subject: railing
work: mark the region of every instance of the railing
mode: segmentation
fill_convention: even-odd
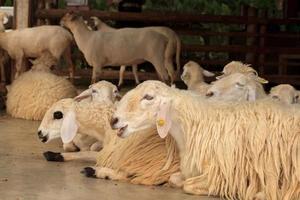
[[[220,71],[224,65],[232,60],[240,60],[252,64],[259,72],[262,76],[273,82],[280,83],[288,83],[300,85],[300,32],[281,31],[280,29],[290,26],[297,26],[300,30],[300,19],[272,19],[265,17],[237,16],[222,16],[202,15],[182,13],[157,13],[151,12],[137,13],[111,12],[95,10],[79,10],[78,12],[85,17],[96,16],[103,20],[124,21],[136,21],[143,22],[145,26],[152,25],[162,25],[171,27],[174,30],[183,38],[191,38],[196,37],[196,41],[205,40],[200,45],[193,42],[189,44],[183,40],[181,62],[182,66],[187,60],[194,60],[198,62],[205,68],[215,71]],[[63,9],[40,9],[35,12],[35,18],[40,19],[57,20],[70,10]],[[228,28],[224,31],[215,31],[208,28],[202,28],[206,24],[213,24],[225,27],[234,26],[236,31],[232,31]],[[102,77],[106,79],[118,79],[118,71],[114,70],[105,72]],[[212,44],[209,40],[214,37],[223,37],[223,41],[227,41],[224,45]],[[157,77],[155,73],[148,73],[139,72],[141,80]],[[84,76],[90,76],[91,70],[78,70],[75,75]],[[133,79],[132,73],[127,73],[126,78]],[[59,72],[59,74],[64,74],[64,72]],[[215,53],[221,53],[221,56]],[[272,31],[271,29],[277,29]]]

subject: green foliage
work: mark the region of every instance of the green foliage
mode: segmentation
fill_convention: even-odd
[[[13,1],[11,0],[6,0],[4,4],[4,6],[13,6]]]
[[[106,5],[106,0],[92,0],[88,1],[90,2],[91,9],[92,8],[100,10],[107,10],[108,8],[107,3]]]

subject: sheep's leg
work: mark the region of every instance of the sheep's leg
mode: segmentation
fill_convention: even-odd
[[[90,150],[91,151],[99,151],[103,148],[103,144],[100,142],[99,141],[95,142],[95,143],[91,145]]]
[[[16,60],[16,68],[15,79],[19,77],[19,76],[23,71],[24,56],[22,55],[20,55]]]
[[[68,143],[64,143],[63,146],[64,151],[69,152],[74,152],[79,151],[78,147],[72,142]]]
[[[182,172],[178,172],[173,174],[172,174],[169,179],[169,182],[170,186],[180,188],[182,187],[184,182],[184,178],[181,173]]]
[[[186,179],[183,185],[183,189],[186,193],[200,195],[206,196],[209,195],[218,195],[213,193],[210,194],[208,190],[207,176],[206,175],[202,175],[200,176],[195,177],[187,179]]]
[[[120,89],[122,84],[123,84],[124,73],[126,69],[126,66],[124,65],[123,64],[120,68],[119,76],[119,80],[118,87]]]
[[[151,62],[155,68],[157,72],[159,77],[163,82],[167,82],[169,81],[169,77],[165,67],[164,66],[164,62],[163,58],[158,58],[156,59]]]
[[[96,162],[97,152],[93,151],[87,151],[75,152],[61,153],[57,153],[49,151],[48,152],[44,152],[44,154],[43,154],[47,161],[48,161],[60,162],[77,160],[91,162]]]
[[[124,180],[124,181],[128,180],[128,174],[127,174],[123,172],[114,170],[110,168],[102,167],[87,167],[83,169],[82,172],[86,177],[91,177],[104,179],[115,180]]]
[[[71,54],[71,50],[70,46],[68,46],[65,51],[63,55],[64,58],[68,66],[69,74],[70,81],[73,83],[74,82],[75,66],[72,61]]]
[[[0,63],[1,71],[1,84],[5,85],[6,83],[5,69],[3,61]]]
[[[132,69],[136,84],[137,86],[140,82],[138,76],[138,65],[132,65]]]
[[[165,68],[166,68],[169,75],[171,79],[171,84],[173,84],[176,78],[176,74],[174,69],[173,62],[171,57],[167,57],[166,59],[165,57]]]
[[[93,66],[92,78],[91,83],[92,84],[96,83],[99,75],[101,75],[102,71],[102,67],[100,65],[99,67]]]

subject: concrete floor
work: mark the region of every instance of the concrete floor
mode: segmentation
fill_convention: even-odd
[[[212,200],[217,198],[200,197],[184,194],[181,190],[164,187],[153,187],[139,186],[126,183],[117,182],[106,180],[87,178],[79,173],[82,168],[93,164],[91,163],[70,162],[68,163],[56,163],[46,162],[42,156],[42,152],[47,150],[56,151],[61,151],[61,145],[59,141],[48,144],[41,143],[37,138],[37,129],[39,122],[21,120],[12,118],[0,113],[0,200],[35,200],[39,199],[46,200],[62,200],[87,199],[92,200],[97,199],[106,200],[131,199],[129,200],[140,199],[159,199]]]

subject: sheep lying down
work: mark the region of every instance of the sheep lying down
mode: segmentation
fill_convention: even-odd
[[[80,99],[85,95],[80,95],[74,99],[64,99],[57,102],[48,110],[43,119],[39,128],[39,138],[44,142],[48,142],[56,138],[61,137],[64,143],[70,143],[79,133],[93,137],[102,143],[103,149],[99,152],[88,151],[84,152],[64,153],[45,152],[44,155],[48,161],[62,161],[79,160],[93,161],[97,163],[95,167],[88,167],[83,170],[84,174],[89,177],[106,178],[114,180],[119,180],[128,181],[135,184],[154,185],[158,185],[168,182],[169,178],[173,173],[178,172],[179,166],[178,156],[175,142],[170,136],[163,140],[158,136],[155,128],[148,129],[139,134],[134,135],[126,140],[119,138],[114,130],[111,129],[110,124],[111,117],[114,111],[114,104],[104,101],[99,100],[103,93],[101,95],[92,93],[92,98],[89,100],[83,100],[78,103],[78,98]]]
[[[180,154],[180,174],[176,174],[177,179],[173,179],[176,185],[183,185],[183,190],[188,193],[200,195],[212,195],[230,199],[247,199],[296,200],[300,199],[300,111],[299,106],[285,106],[269,99],[258,100],[253,102],[246,102],[228,103],[203,99],[186,91],[181,91],[175,88],[171,88],[163,83],[156,81],[146,81],[127,93],[118,104],[112,120],[112,127],[117,130],[119,136],[127,140],[137,132],[141,135],[145,129],[156,128],[158,135],[162,138],[172,136],[176,141]]]

